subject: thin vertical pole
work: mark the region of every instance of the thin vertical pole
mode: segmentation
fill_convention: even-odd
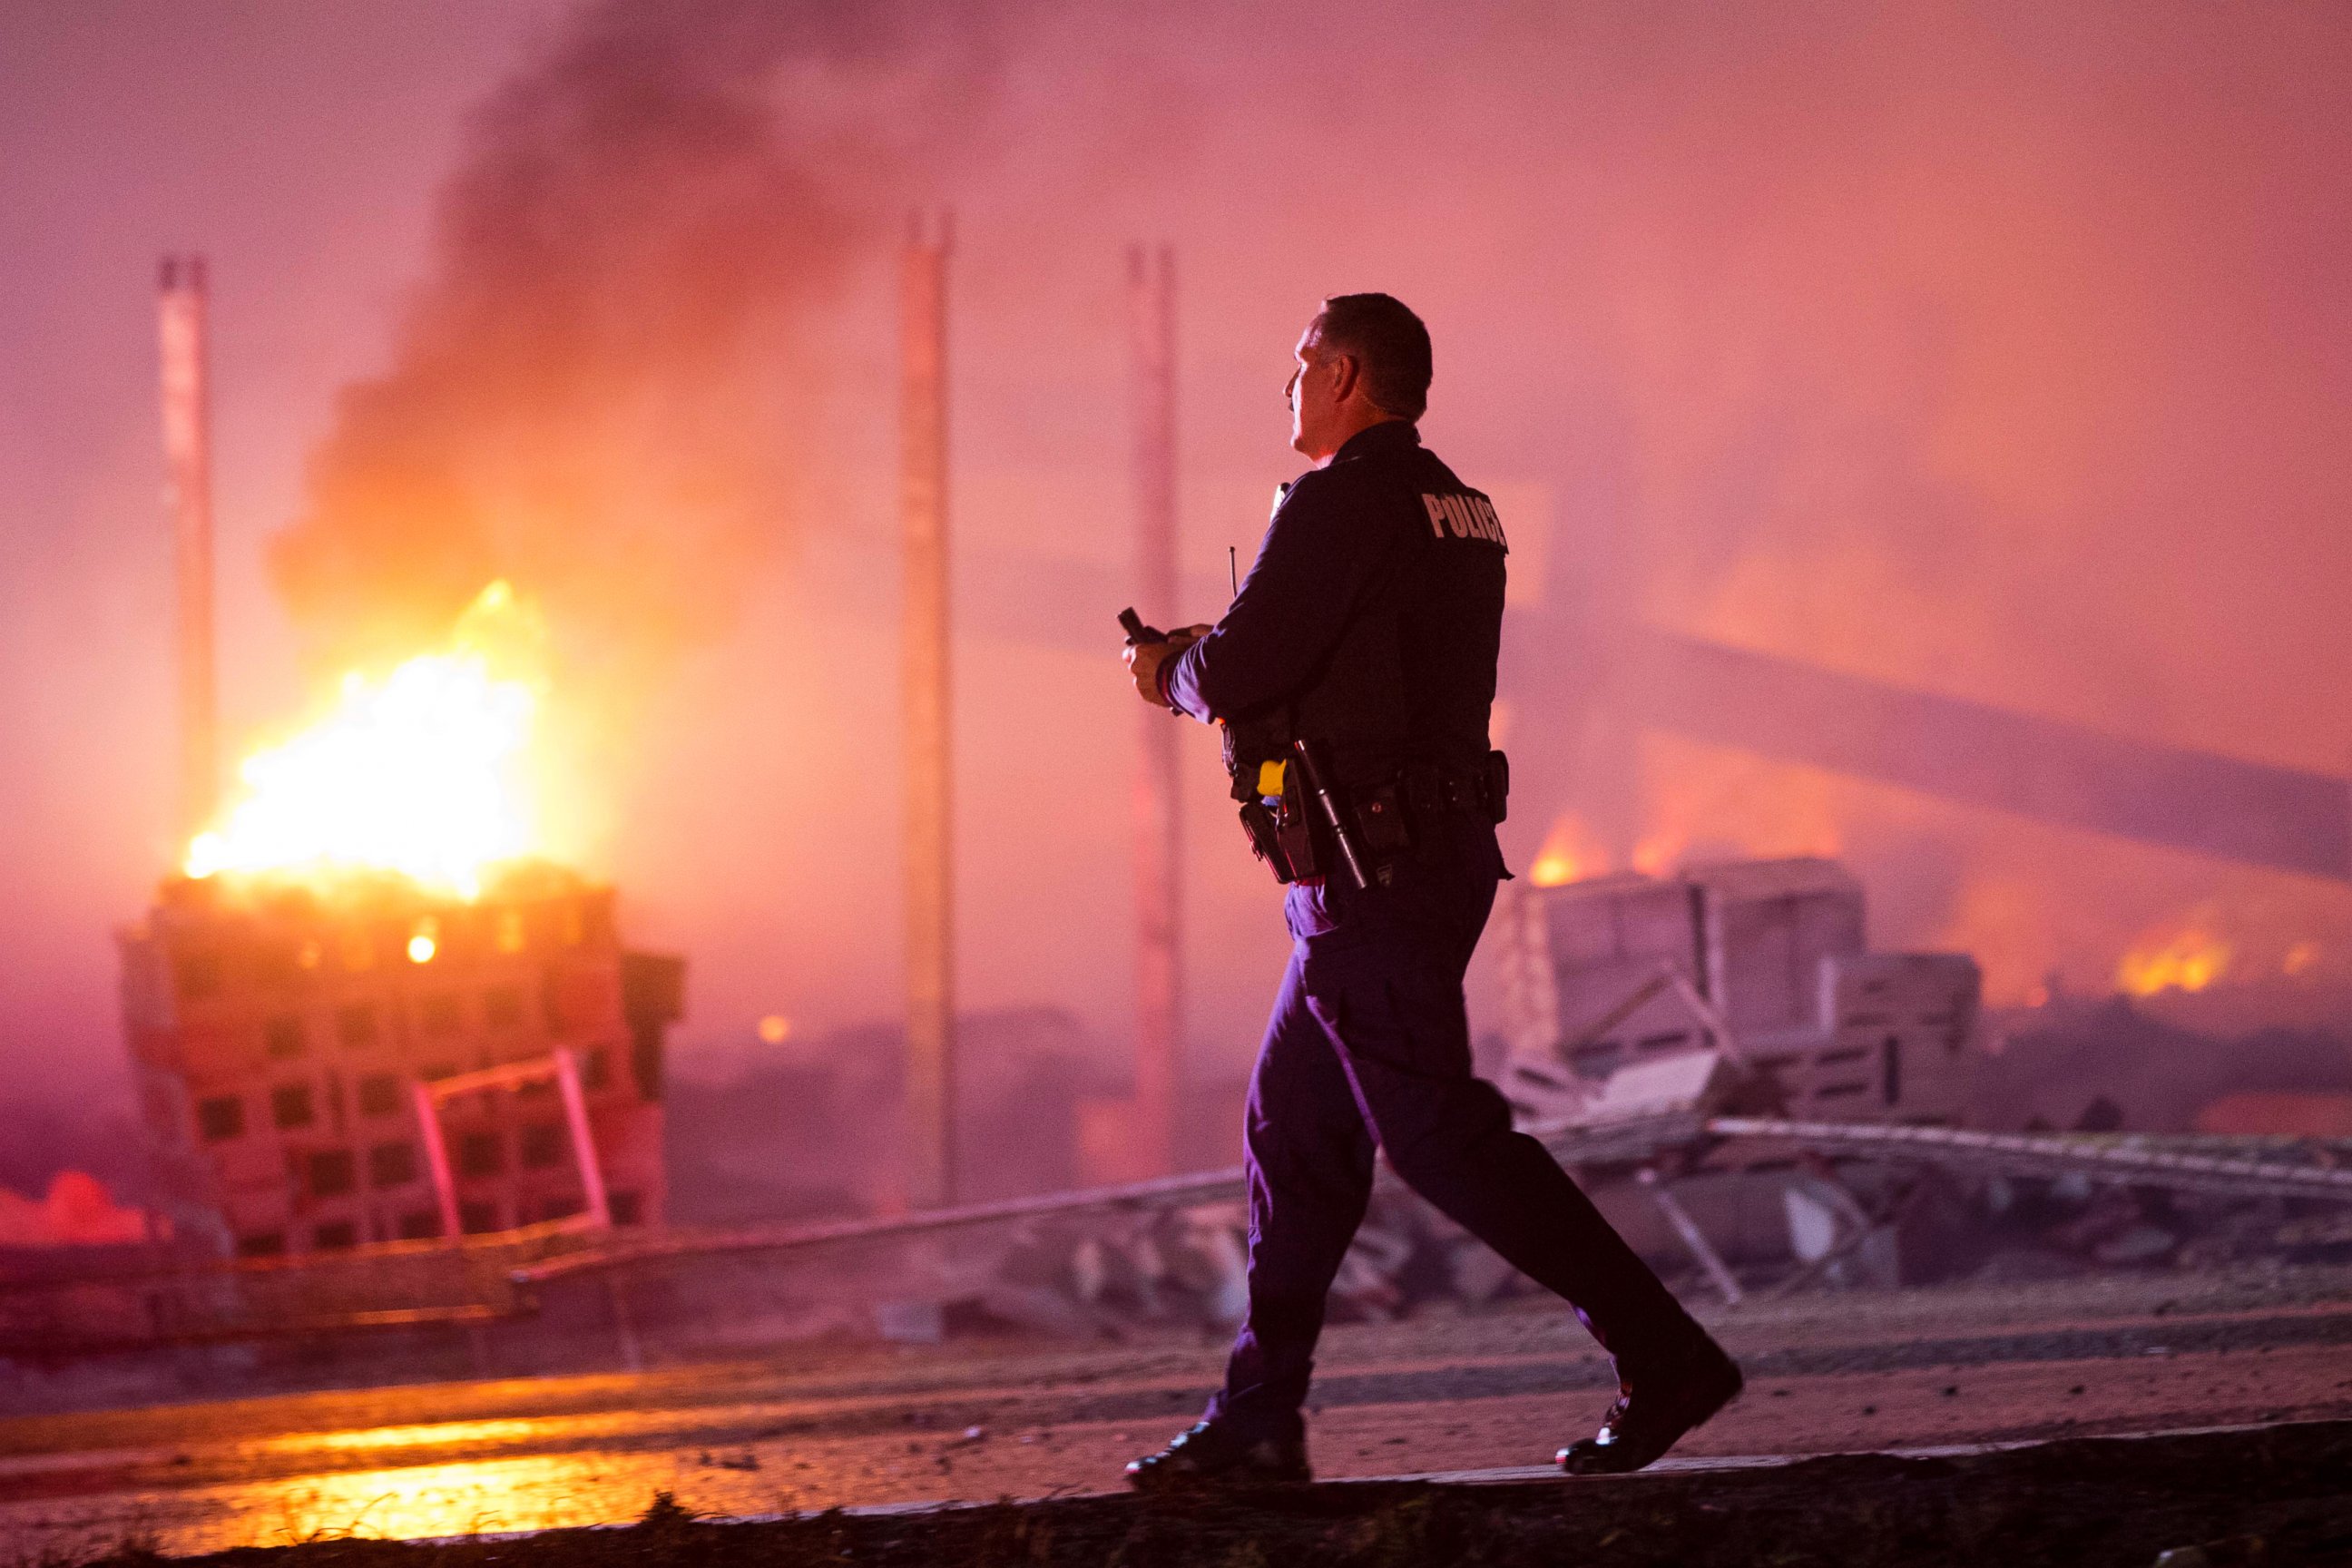
[[[419,1133],[442,1222],[444,1240],[449,1245],[457,1246],[461,1238],[460,1217],[452,1169],[440,1123],[438,1100],[428,1084],[419,1081],[413,1085],[413,1100]]]
[[[1134,862],[1137,904],[1135,1065],[1137,1159],[1142,1173],[1157,1175],[1171,1171],[1181,1050],[1181,841],[1179,734],[1173,716],[1146,709],[1141,715],[1139,754],[1133,797]],[[1136,246],[1129,250],[1129,310],[1133,388],[1133,448],[1136,489],[1138,593],[1144,619],[1158,626],[1177,623],[1177,584],[1173,260],[1171,248]]]
[[[906,1195],[917,1208],[945,1205],[954,1197],[953,1103],[952,875],[945,300],[949,227],[943,215],[929,226],[918,219],[910,233],[902,268],[902,505],[904,537],[903,705],[906,781],[906,868],[908,992]]]
[[[564,1110],[574,1156],[582,1180],[585,1208],[597,1228],[609,1229],[613,1224],[606,1186],[594,1142],[574,1052],[567,1047],[559,1047],[551,1053],[562,1102]]]
[[[163,435],[166,465],[164,504],[173,531],[176,583],[176,641],[181,758],[178,808],[184,841],[208,825],[216,805],[217,787],[216,730],[206,273],[202,258],[165,258],[161,268],[159,314]]]

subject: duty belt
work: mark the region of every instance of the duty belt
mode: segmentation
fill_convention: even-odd
[[[1508,763],[1504,752],[1495,750],[1475,764],[1411,763],[1398,771],[1392,786],[1402,798],[1412,822],[1426,821],[1449,813],[1482,816],[1488,822],[1500,824],[1507,816]]]
[[[1475,763],[1409,763],[1385,777],[1329,788],[1339,821],[1333,822],[1297,763],[1265,766],[1259,777],[1263,799],[1245,801],[1240,816],[1255,854],[1269,864],[1279,883],[1317,880],[1329,874],[1386,884],[1396,863],[1425,842],[1443,818],[1458,816],[1486,823],[1501,823],[1507,812],[1508,766],[1505,753],[1494,750]]]

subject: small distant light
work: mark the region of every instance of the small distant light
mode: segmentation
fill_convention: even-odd
[[[423,964],[431,961],[437,951],[437,922],[428,918],[419,921],[406,946],[407,956],[413,963]]]
[[[757,1033],[760,1039],[768,1045],[779,1045],[785,1042],[791,1036],[792,1026],[789,1019],[781,1016],[770,1015],[761,1017],[757,1023]]]

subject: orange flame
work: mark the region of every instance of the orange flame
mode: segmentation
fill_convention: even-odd
[[[2118,988],[2130,995],[2149,996],[2169,989],[2191,993],[2203,990],[2228,973],[2234,955],[2233,945],[2212,932],[2202,921],[2195,921],[2165,939],[2154,939],[2130,950],[2120,962],[2116,978]]]
[[[1608,868],[1607,855],[1575,813],[1563,815],[1554,825],[1529,869],[1529,879],[1536,887],[1553,887],[1604,872]]]
[[[1645,835],[1634,847],[1629,858],[1632,868],[1646,876],[1662,877],[1672,871],[1682,859],[1688,848],[1688,836],[1678,827],[1664,827]]]
[[[489,868],[541,851],[531,748],[541,683],[510,667],[534,663],[541,629],[531,608],[501,580],[487,587],[457,624],[449,650],[410,658],[376,681],[356,671],[344,676],[333,709],[310,728],[247,757],[239,771],[245,788],[216,824],[192,840],[184,870],[198,879],[226,873],[316,879],[360,869],[401,873],[425,889],[467,899],[477,897]]]

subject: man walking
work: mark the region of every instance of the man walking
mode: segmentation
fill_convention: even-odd
[[[1256,561],[1223,621],[1129,646],[1129,671],[1143,699],[1219,726],[1251,841],[1289,885],[1285,915],[1295,945],[1251,1080],[1245,1131],[1250,1222],[1247,1314],[1205,1418],[1160,1451],[1127,1467],[1138,1488],[1304,1480],[1308,1473],[1301,1414],[1329,1287],[1367,1207],[1378,1148],[1407,1184],[1521,1271],[1565,1298],[1616,1362],[1621,1394],[1598,1435],[1559,1451],[1562,1467],[1579,1474],[1639,1469],[1738,1394],[1741,1374],[1537,1142],[1513,1131],[1502,1095],[1474,1074],[1461,983],[1505,871],[1494,828],[1503,817],[1508,772],[1488,740],[1504,603],[1506,534],[1494,507],[1419,443],[1432,374],[1431,340],[1418,317],[1387,294],[1327,299],[1297,343],[1289,387],[1293,447],[1314,465],[1280,500]]]

